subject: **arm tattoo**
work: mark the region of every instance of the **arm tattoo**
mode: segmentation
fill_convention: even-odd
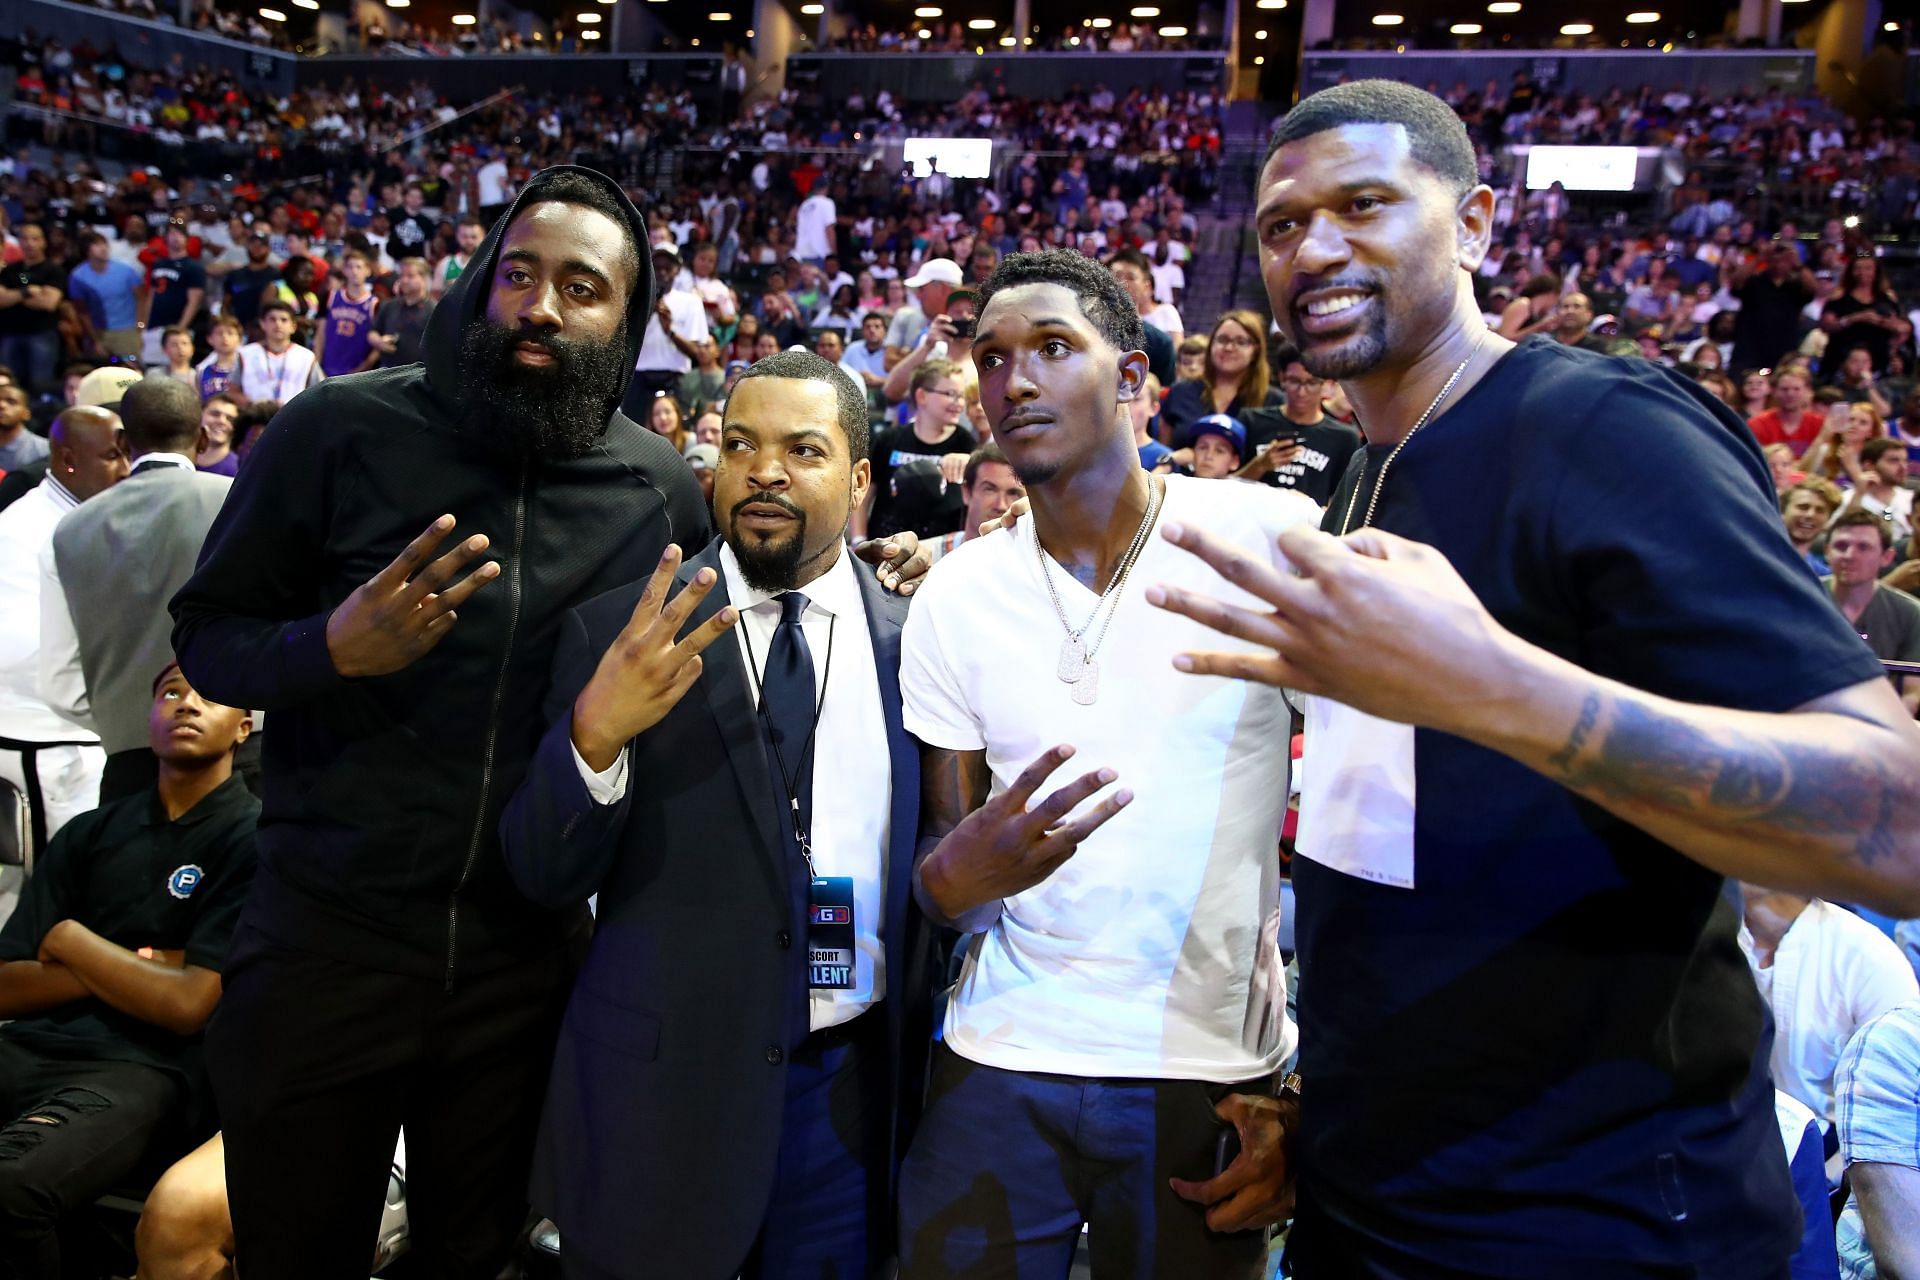
[[[1628,698],[1590,694],[1566,743],[1548,761],[1565,785],[1591,799],[1650,806],[1677,815],[1710,815],[1749,830],[1754,840],[1793,834],[1847,843],[1857,863],[1870,867],[1896,854],[1901,846],[1897,816],[1913,804],[1914,780],[1903,780],[1875,758],[1823,743],[1791,740],[1787,726],[1777,735],[1704,728]],[[1608,716],[1604,735],[1585,751],[1604,705]]]
[[[990,785],[990,774],[983,751],[960,752],[928,747],[922,747],[922,795],[921,850],[923,854],[986,801]]]

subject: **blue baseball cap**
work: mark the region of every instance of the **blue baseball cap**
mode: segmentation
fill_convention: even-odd
[[[1247,434],[1245,426],[1229,415],[1216,413],[1204,416],[1196,420],[1192,429],[1192,437],[1196,444],[1201,436],[1210,434],[1220,436],[1232,446],[1236,454],[1244,458],[1246,450]]]

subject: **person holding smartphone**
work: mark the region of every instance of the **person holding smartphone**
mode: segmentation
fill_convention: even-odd
[[[1285,400],[1280,406],[1245,409],[1240,417],[1248,433],[1248,454],[1238,476],[1277,487],[1299,490],[1324,509],[1353,456],[1365,443],[1359,431],[1325,416],[1321,397],[1329,382],[1310,373],[1294,347],[1284,345],[1276,354],[1275,365],[1281,372],[1280,384]]]

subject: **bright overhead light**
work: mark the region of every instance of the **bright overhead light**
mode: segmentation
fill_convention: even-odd
[[[932,38],[932,33],[929,29],[922,28],[917,31],[916,35],[918,39],[925,40]]]
[[[581,12],[576,15],[576,21],[584,25],[593,25],[602,22],[602,15],[596,12]]]
[[[1563,25],[1560,29],[1560,34],[1568,36],[1581,36],[1593,34],[1594,28],[1590,23],[1570,23]]]
[[[454,26],[468,26],[475,25],[476,21],[475,15],[469,14],[454,14],[450,20]]]
[[[1161,16],[1161,9],[1156,6],[1138,6],[1130,9],[1130,17],[1148,19]]]
[[[1097,17],[1089,20],[1087,25],[1094,29],[1106,29],[1112,27],[1112,19],[1104,17]]]
[[[1883,30],[1890,33],[1900,31],[1900,24],[1895,21],[1889,21],[1883,24]]]
[[[1264,29],[1259,29],[1254,34],[1256,40],[1266,40],[1269,33]]]
[[[1476,23],[1456,23],[1449,26],[1450,33],[1456,35],[1474,35],[1481,34],[1483,30],[1482,24]]]
[[[408,8],[410,5],[410,0],[385,0],[388,7],[399,9]]]
[[[258,11],[260,16],[270,21],[279,22],[287,22],[287,15],[280,10],[269,8],[262,8]]]
[[[1496,0],[1488,5],[1488,12],[1498,14],[1510,14],[1520,12],[1522,7],[1518,0]]]
[[[1286,6],[1286,0],[1257,0],[1256,8],[1263,10],[1283,10]]]
[[[1014,36],[1004,36],[999,39],[999,45],[1002,47],[1013,47],[1018,43]]]
[[[1175,25],[1161,27],[1158,32],[1161,37],[1172,39],[1185,37],[1189,34],[1188,27]]]
[[[914,9],[914,16],[921,18],[934,18],[942,16],[944,10],[937,6],[923,6]]]
[[[714,11],[716,12],[709,12],[707,16],[710,21],[717,22],[727,22],[732,20],[733,16],[730,12]]]
[[[1256,56],[1254,59],[1254,66],[1263,66],[1265,61],[1264,56]]]
[[[998,25],[996,20],[989,18],[977,18],[968,21],[967,25],[969,29],[978,30],[992,30]]]
[[[817,16],[823,14],[825,10],[823,4],[813,3],[811,4],[805,4],[801,6],[801,14],[809,16]]]
[[[308,10],[318,10],[320,6],[317,0],[292,0],[295,7]]]
[[[596,40],[601,38],[601,31],[590,29],[579,33],[581,38],[587,40]]]
[[[1077,47],[1081,44],[1081,37],[1076,35],[1068,38],[1070,46]]]
[[[1661,16],[1658,12],[1650,11],[1630,12],[1626,17],[1625,21],[1630,24],[1650,24],[1658,22]]]
[[[1402,25],[1405,20],[1403,15],[1392,13],[1375,14],[1370,21],[1376,26],[1387,27]]]

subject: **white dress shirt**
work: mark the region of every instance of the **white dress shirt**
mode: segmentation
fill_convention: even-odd
[[[91,732],[95,727],[81,659],[80,643],[60,578],[51,535],[40,550],[40,626],[39,693],[49,707],[61,717]],[[183,455],[153,451],[134,459],[134,468],[157,464],[195,469],[193,460]]]
[[[1772,1010],[1775,1028],[1770,1064],[1775,1086],[1810,1107],[1825,1125],[1833,1122],[1833,1078],[1845,1045],[1858,1028],[1888,1009],[1920,999],[1915,974],[1896,945],[1873,925],[1841,907],[1816,899],[1793,921],[1776,948],[1770,966],[1755,966],[1751,933],[1743,924],[1739,937],[1761,993]]]
[[[865,607],[851,555],[842,549],[831,569],[800,589],[809,601],[800,623],[814,664],[816,686],[824,678],[812,757],[814,762],[811,844],[815,872],[824,877],[851,877],[854,888],[856,965],[852,989],[811,991],[810,1029],[819,1030],[849,1021],[883,999],[885,970],[881,926],[886,894],[892,779],[876,663]],[[732,549],[723,545],[720,554],[726,597],[742,614],[732,634],[757,683],[781,617],[780,597],[748,587]],[[623,798],[629,778],[625,750],[607,770],[595,774],[575,750],[574,761],[595,803],[612,804]]]
[[[40,692],[41,612],[41,555],[51,545],[54,531],[61,517],[80,503],[51,473],[0,514],[0,736],[31,742],[76,741],[90,737],[54,711]]]

